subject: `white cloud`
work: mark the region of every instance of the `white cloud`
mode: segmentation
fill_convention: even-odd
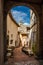
[[[12,14],[17,15],[18,15],[21,16],[19,15],[23,16],[27,16],[27,14],[23,12],[15,10],[11,10]]]
[[[24,23],[24,25],[30,25],[28,23]]]
[[[24,17],[28,16],[27,15],[26,13],[19,11],[15,10],[11,10],[12,15],[13,17],[17,22],[24,21]]]

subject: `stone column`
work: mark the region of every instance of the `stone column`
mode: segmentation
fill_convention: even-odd
[[[40,24],[39,22],[40,26],[39,37],[40,37],[39,42],[39,57],[42,58],[43,58],[43,5],[41,5],[40,8],[40,12],[39,16]]]
[[[3,55],[4,57],[3,48],[3,14],[2,10],[3,12],[2,5],[3,4],[2,0],[0,0],[0,65],[3,65],[4,58]]]

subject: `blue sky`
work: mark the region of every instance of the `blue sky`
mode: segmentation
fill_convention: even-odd
[[[13,17],[13,18],[18,24],[21,20],[24,24],[28,25],[30,22],[30,8],[29,8],[25,6],[15,6],[17,7],[13,7],[11,10],[11,13]]]

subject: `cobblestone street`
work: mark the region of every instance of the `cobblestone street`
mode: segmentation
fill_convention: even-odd
[[[20,48],[15,48],[14,53],[14,58],[15,62],[27,61],[30,60],[28,61],[33,60],[34,61],[35,60],[33,56],[29,57],[29,55],[27,55],[23,52],[22,52],[21,48],[23,47],[18,47]]]
[[[8,60],[9,61],[4,64],[6,65],[39,65],[39,62],[33,57],[35,56],[32,56],[30,57],[21,51],[21,47],[17,48],[15,48],[14,51],[14,57],[13,58],[9,58]]]

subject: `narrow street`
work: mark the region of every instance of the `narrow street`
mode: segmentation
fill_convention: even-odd
[[[20,48],[15,48],[14,53],[14,60],[18,62],[19,61],[26,61],[31,60],[35,60],[33,56],[31,57],[30,57],[23,52],[22,51],[22,47],[18,47]]]
[[[38,61],[34,58],[34,56],[29,57],[29,56],[22,52],[21,49],[23,47],[18,47],[20,48],[15,48],[14,51],[13,55],[14,53],[14,57],[13,58],[9,58],[8,63],[5,64],[8,65],[9,64],[10,65],[14,64],[12,65],[39,65]]]

